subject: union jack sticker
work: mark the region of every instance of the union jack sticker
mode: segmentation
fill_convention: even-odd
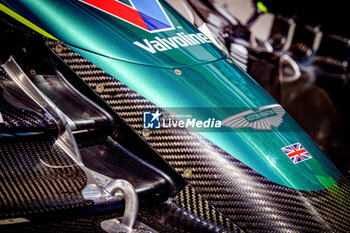
[[[312,158],[311,154],[298,142],[288,146],[281,148],[281,149],[291,160],[294,164],[296,164]]]

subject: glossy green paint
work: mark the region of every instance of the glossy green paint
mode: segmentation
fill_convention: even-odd
[[[236,113],[237,109],[254,110],[260,107],[276,103],[260,86],[243,71],[234,64],[227,62],[224,55],[220,51],[210,44],[204,44],[196,46],[180,48],[152,54],[129,43],[144,38],[165,37],[184,30],[188,33],[196,33],[195,29],[174,12],[165,4],[168,13],[175,26],[181,25],[182,29],[158,33],[148,33],[117,19],[101,15],[76,1],[24,1],[5,1],[8,7],[25,17],[35,23],[49,33],[68,44],[72,49],[104,70],[161,108],[165,109],[170,108],[186,109],[185,113],[201,119],[212,117],[222,120]],[[229,132],[198,132],[203,136],[250,167],[269,179],[279,184],[295,189],[312,191],[324,189],[333,185],[338,180],[340,173],[300,127],[295,122],[287,113],[283,118],[284,122],[279,127],[264,131],[252,129],[244,130],[233,130]],[[299,141],[311,154],[313,158],[298,164],[293,164],[287,156],[280,149]],[[46,12],[48,8],[55,12],[54,18]],[[181,70],[182,75],[177,75],[174,71],[175,67]],[[206,108],[207,112],[198,111],[198,108]],[[60,19],[59,23],[53,22],[53,18]],[[217,108],[224,108],[229,110],[222,111]],[[25,10],[19,6],[27,5]],[[94,34],[98,30],[102,34]],[[95,18],[95,24],[90,23]],[[178,114],[184,113],[179,110]],[[91,31],[88,27],[95,29]]]
[[[177,33],[183,33],[188,34],[199,33],[199,31],[182,17],[177,17],[173,9],[164,3],[164,8],[169,12],[168,16],[176,28],[176,30],[167,31],[155,33],[150,33],[104,12],[81,2],[77,0],[19,0],[14,1],[3,0],[5,5],[58,39],[70,45],[109,57],[125,61],[152,66],[165,67],[173,67],[205,63],[222,58],[223,54],[207,43],[201,43],[200,45],[188,46],[183,49],[172,49],[165,51],[157,51],[153,54],[135,45],[134,42],[138,42],[143,45],[145,44],[144,39],[151,41],[158,41],[154,38],[166,39],[170,37],[178,36]]]
[[[99,65],[113,76],[160,107],[166,109],[170,107],[180,109],[177,113],[191,115],[195,118],[202,119],[213,117],[221,120],[240,112],[233,112],[238,109],[252,109],[276,103],[261,87],[242,70],[222,59],[208,64],[181,68],[182,76],[176,75],[173,69],[168,69],[142,66],[100,57],[78,49],[71,48],[94,63]],[[243,162],[264,176],[277,183],[295,189],[313,191],[330,187],[337,181],[340,175],[334,166],[311,139],[287,113],[283,123],[278,129],[274,128],[270,131],[246,130],[237,129],[231,132],[198,132],[202,135],[236,158]],[[287,156],[282,152],[281,148],[299,141],[311,154],[313,158],[294,165]],[[206,112],[198,111],[198,108],[206,108]],[[218,111],[219,107],[232,110]]]

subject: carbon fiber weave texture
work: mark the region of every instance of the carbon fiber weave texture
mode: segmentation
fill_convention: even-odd
[[[101,222],[105,220],[122,217],[123,215],[123,209],[121,208],[117,210],[106,211],[99,213],[79,215],[78,216],[62,215],[51,218],[45,218],[45,222],[40,218],[30,219],[30,222],[23,223],[15,225],[12,224],[3,226],[0,225],[0,231],[3,233],[17,232],[15,233],[28,232],[34,232],[57,233],[63,232],[72,233],[83,233],[104,232],[101,227]],[[188,213],[184,214],[183,210],[177,211],[180,213],[176,214],[176,210],[182,208],[172,205],[166,205],[168,204],[157,207],[142,207],[139,212],[138,221],[143,223],[162,233],[183,233],[187,232],[206,233],[228,233],[229,231],[199,218]],[[198,224],[193,224],[194,221]]]
[[[30,214],[37,214],[45,212],[70,208],[89,206],[91,203],[83,199],[80,192],[85,187],[86,179],[84,172],[78,166],[74,165],[72,160],[61,150],[55,144],[55,135],[58,130],[56,123],[45,116],[45,112],[28,97],[24,92],[20,90],[0,67],[0,82],[1,86],[0,111],[5,121],[0,125],[0,133],[15,133],[11,136],[0,137],[0,218],[5,218],[25,215]],[[47,134],[26,136],[13,137],[16,133],[33,132],[39,132]]]
[[[54,145],[54,139],[48,135],[42,135],[38,136],[31,136],[19,138],[9,139],[0,138],[0,218],[5,218],[56,211],[74,208],[91,206],[92,203],[83,199],[80,191],[86,186],[86,177],[83,171],[62,151]]]
[[[0,66],[0,112],[2,115],[4,122],[0,124],[0,133],[8,133],[42,131],[53,131],[57,129],[56,125],[54,121],[49,119],[45,116],[45,112],[34,103],[24,92],[20,91],[16,88],[13,88],[14,85],[13,82],[8,80],[8,76]]]
[[[184,176],[195,189],[201,199],[191,199],[191,195],[183,194],[181,203],[190,210],[191,205],[202,205],[204,199],[228,217],[243,230],[249,232],[350,232],[350,204],[349,200],[350,188],[349,182],[342,178],[331,189],[314,192],[307,192],[295,190],[279,185],[262,176],[196,133],[178,129],[159,129],[146,133],[144,139],[171,165],[181,174],[185,174]],[[133,128],[141,135],[143,130],[142,119],[143,111],[157,110],[159,108],[126,86],[63,45],[63,50],[58,54],[63,60],[74,71]],[[54,50],[58,42],[49,42],[49,46]],[[209,211],[204,206],[197,209],[204,211]],[[207,216],[210,220],[214,221],[214,217]]]
[[[215,207],[202,197],[191,185],[187,185],[176,197],[176,204],[182,207],[192,213],[205,219],[208,219],[217,224],[226,228],[233,232],[240,232],[238,233],[244,232],[236,225],[219,211],[215,209]]]

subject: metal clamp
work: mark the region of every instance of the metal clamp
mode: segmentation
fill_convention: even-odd
[[[109,193],[113,196],[116,195],[117,191],[121,191],[124,196],[125,202],[125,206],[124,215],[122,218],[106,220],[101,223],[101,228],[105,231],[109,233],[152,233],[157,232],[143,223],[137,222],[137,217],[138,213],[139,203],[136,191],[132,185],[132,184],[125,180],[118,179],[112,181],[105,187],[105,191]]]

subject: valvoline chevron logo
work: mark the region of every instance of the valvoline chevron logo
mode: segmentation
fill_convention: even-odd
[[[163,8],[157,0],[129,0],[130,5],[125,4],[120,1],[114,0],[78,0],[98,9],[127,22],[142,29],[152,33],[162,31],[171,30],[175,28]]]

